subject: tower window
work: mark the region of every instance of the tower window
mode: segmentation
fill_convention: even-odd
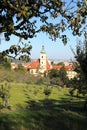
[[[42,57],[43,59],[43,56]]]

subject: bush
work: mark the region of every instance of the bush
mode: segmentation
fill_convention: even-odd
[[[47,98],[51,93],[51,88],[47,86],[47,87],[44,88],[44,93]]]

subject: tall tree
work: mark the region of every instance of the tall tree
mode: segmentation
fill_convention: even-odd
[[[63,85],[67,85],[67,83],[69,79],[68,80],[66,69],[65,70],[64,65],[59,71],[59,76],[61,80],[63,83]]]
[[[50,79],[54,78],[59,77],[59,71],[56,69],[52,69],[51,71],[50,69],[48,76],[49,74]]]
[[[50,79],[50,83],[53,84],[57,85],[65,87],[63,86],[66,85],[67,85],[68,79],[66,71],[64,67],[63,66],[60,70],[54,69],[51,70],[48,75]]]
[[[87,34],[85,34],[85,38],[84,42],[80,41],[78,42],[75,56],[77,62],[75,63],[76,65],[75,70],[77,73],[77,77],[76,78],[72,80],[73,84],[73,88],[75,88],[72,90],[76,90],[77,88],[78,93],[83,94],[83,95],[87,94]]]

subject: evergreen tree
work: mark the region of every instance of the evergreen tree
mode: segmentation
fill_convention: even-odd
[[[73,89],[69,92],[73,93],[76,89],[77,91],[77,97],[79,93],[80,94],[83,94],[81,95],[86,96],[87,92],[87,35],[86,33],[84,42],[80,41],[78,43],[76,52],[75,57],[77,62],[75,64],[75,70],[77,73],[77,77],[75,77],[75,78],[71,80],[72,88]],[[85,108],[87,108],[87,98],[86,101],[84,105]]]

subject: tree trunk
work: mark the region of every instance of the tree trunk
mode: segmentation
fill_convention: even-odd
[[[6,98],[3,99],[3,104],[5,107],[8,106],[8,99]]]

